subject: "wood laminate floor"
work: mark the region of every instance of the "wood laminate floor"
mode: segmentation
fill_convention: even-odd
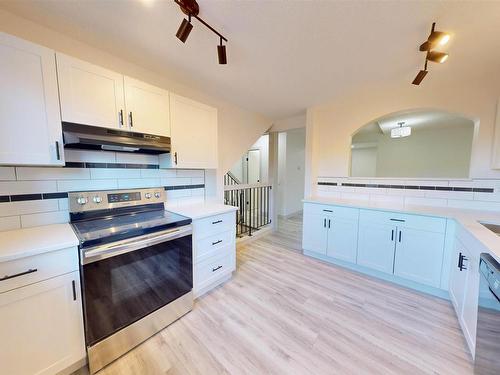
[[[432,297],[309,258],[299,253],[300,245],[301,216],[280,222],[279,231],[238,248],[237,267],[233,279],[196,301],[194,310],[121,358],[101,371],[99,375],[158,374],[208,375],[229,374],[237,375],[284,374],[310,375],[328,374],[473,374],[466,346],[451,304],[447,301]]]

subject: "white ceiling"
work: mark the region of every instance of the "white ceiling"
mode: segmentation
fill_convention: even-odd
[[[430,79],[440,81],[467,79],[490,73],[497,74],[500,63],[500,2],[346,1],[246,1],[200,0],[200,16],[228,37],[228,66],[218,66],[216,50],[218,38],[195,20],[193,30],[185,45],[174,36],[183,16],[174,1],[166,0],[0,0],[0,7],[158,72],[164,72],[205,91],[275,119],[296,115],[312,105],[322,103],[351,90],[389,80],[398,80],[410,83],[424,62],[417,46],[427,38],[432,21],[437,21],[438,29],[452,32],[453,36],[447,48],[451,56],[446,64],[430,66],[431,71],[418,90]]]

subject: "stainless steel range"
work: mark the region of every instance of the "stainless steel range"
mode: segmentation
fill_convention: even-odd
[[[192,232],[190,219],[164,210],[165,192],[163,188],[107,191],[75,192],[69,194],[71,223],[80,241],[80,257],[85,333],[90,372],[94,373],[171,323],[192,309],[193,303],[192,288],[193,284],[192,267]]]

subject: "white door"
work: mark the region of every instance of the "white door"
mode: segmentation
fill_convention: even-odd
[[[450,282],[449,288],[450,298],[455,308],[458,317],[461,318],[463,310],[465,294],[467,282],[468,273],[466,269],[461,270],[458,266],[460,256],[463,255],[469,259],[469,255],[467,250],[461,243],[458,239],[456,239],[455,248],[454,254],[451,261]]]
[[[248,184],[256,184],[260,182],[260,150],[249,150],[247,156],[247,162]]]
[[[0,32],[0,164],[17,165],[64,165],[64,158],[55,61],[55,51]]]
[[[328,218],[328,225],[329,229],[328,234],[327,256],[355,263],[356,261],[357,253],[358,231],[358,222],[341,218],[330,217],[332,218]]]
[[[327,220],[326,216],[321,215],[309,214],[304,214],[303,223],[303,240],[302,245],[303,249],[309,251],[324,255],[326,255],[327,249],[327,238],[328,234],[327,225]]]
[[[387,224],[367,223],[360,223],[359,228],[359,234],[357,260],[357,264],[383,272],[393,274],[393,266],[395,246],[396,227]]]
[[[396,249],[394,267],[394,274],[398,276],[424,284],[438,288],[440,285],[444,246],[444,234],[408,228],[399,228],[398,232]]]
[[[127,113],[127,119],[130,130],[137,132],[145,133],[170,137],[170,126],[169,95],[168,91],[129,77],[124,77],[125,93],[125,105]]]
[[[86,357],[83,330],[82,305],[80,292],[79,271],[23,287],[0,294],[0,368],[2,374],[16,375],[35,374],[55,374],[80,360]],[[73,290],[73,282],[76,293],[74,297]]]
[[[183,168],[191,168],[214,169],[218,167],[217,158],[217,109],[178,95],[170,94],[171,135],[172,141],[172,167]]]
[[[57,62],[62,121],[67,122],[110,128],[127,128],[124,117],[125,113],[123,81],[123,75],[72,57],[57,53]]]

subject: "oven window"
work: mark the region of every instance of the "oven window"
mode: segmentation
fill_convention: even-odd
[[[84,265],[82,268],[86,342],[90,346],[180,297],[191,290],[193,285],[192,276],[192,235],[165,242],[138,250]]]

